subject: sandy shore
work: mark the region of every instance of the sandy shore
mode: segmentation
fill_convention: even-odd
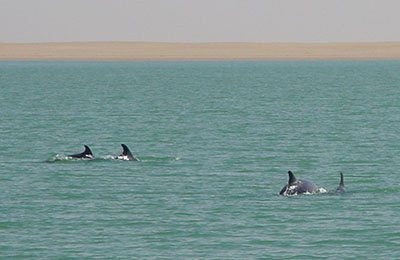
[[[370,60],[400,60],[400,42],[364,43],[166,43],[144,42],[72,42],[68,43],[0,43],[0,60],[115,60],[138,61],[209,60]]]

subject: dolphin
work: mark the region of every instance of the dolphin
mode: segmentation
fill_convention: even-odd
[[[314,193],[318,191],[318,187],[313,183],[309,181],[305,180],[297,180],[293,173],[289,171],[288,170],[289,178],[288,184],[284,186],[280,192],[280,195],[295,195],[305,193]]]
[[[139,159],[135,158],[132,154],[129,149],[125,144],[121,144],[121,145],[123,149],[123,150],[122,154],[119,155],[114,157],[114,159],[122,160],[135,161],[139,161]]]
[[[340,175],[341,177],[339,186],[337,187],[336,192],[343,192],[347,191],[345,190],[344,181],[343,174],[341,171]]]
[[[94,156],[90,149],[87,145],[84,145],[85,149],[82,153],[74,154],[70,155],[66,155],[69,157],[74,158],[79,158],[94,159]]]

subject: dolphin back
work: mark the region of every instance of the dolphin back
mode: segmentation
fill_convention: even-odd
[[[68,155],[68,157],[77,158],[88,158],[93,159],[94,157],[94,156],[90,148],[86,145],[84,145],[85,149],[82,153],[81,153],[76,154]]]
[[[305,193],[314,193],[318,191],[318,187],[313,183],[309,181],[305,180],[297,180],[293,172],[289,171],[288,172],[289,177],[288,184],[284,186],[280,192],[280,195],[295,195]]]

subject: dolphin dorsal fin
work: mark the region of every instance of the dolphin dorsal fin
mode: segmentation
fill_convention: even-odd
[[[297,181],[296,177],[294,175],[291,171],[288,171],[289,177],[288,185],[289,184],[290,185]]]
[[[344,187],[344,179],[342,171],[340,174],[341,178],[340,179],[340,184],[339,185]]]
[[[93,156],[92,152],[88,146],[86,145],[84,145],[85,149],[83,153],[85,155],[92,155]]]
[[[125,144],[121,144],[122,148],[123,148],[123,152],[122,152],[121,156],[126,156],[130,159],[134,158],[133,157],[129,149]]]

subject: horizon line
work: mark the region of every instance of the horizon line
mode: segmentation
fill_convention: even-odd
[[[78,40],[76,41],[46,41],[20,42],[0,41],[0,44],[41,44],[74,43],[158,43],[163,44],[161,43],[170,44],[219,44],[217,43],[226,44],[348,44],[352,43],[356,44],[373,43],[371,44],[384,43],[400,43],[400,40],[396,41],[323,41],[319,42],[311,41],[310,42],[306,41],[297,41],[299,42],[293,41],[141,41],[109,40],[98,40],[100,41],[92,40],[94,41],[89,40],[85,41]]]

